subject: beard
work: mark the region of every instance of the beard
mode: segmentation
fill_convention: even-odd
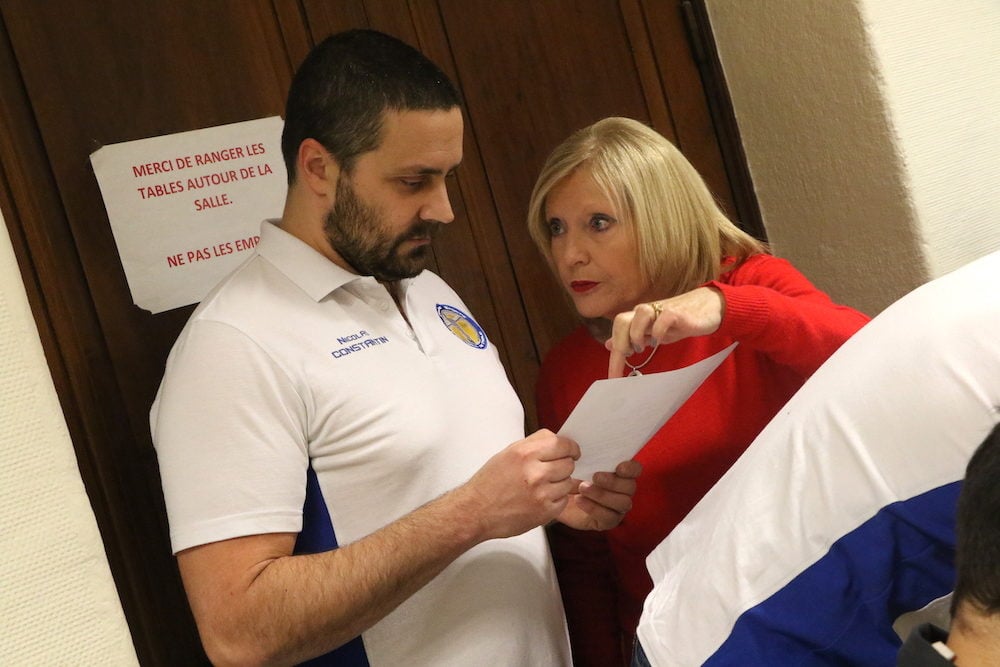
[[[433,239],[442,223],[435,221],[418,219],[404,232],[392,238],[385,230],[384,217],[376,207],[368,206],[357,195],[347,179],[342,177],[338,183],[335,204],[327,215],[324,225],[325,234],[332,247],[359,275],[372,276],[383,282],[392,282],[414,277],[426,268],[430,255],[430,244],[419,245],[405,252],[400,249],[405,242],[415,239]]]

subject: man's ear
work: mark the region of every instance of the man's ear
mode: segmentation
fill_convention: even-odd
[[[302,181],[303,185],[317,196],[322,197],[332,196],[336,191],[336,187],[340,174],[340,167],[334,157],[328,152],[324,146],[314,139],[308,138],[301,142],[297,156],[296,166],[298,179]]]

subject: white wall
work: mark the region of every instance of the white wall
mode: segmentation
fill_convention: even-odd
[[[956,0],[945,4],[934,0],[865,0],[861,5],[872,47],[882,74],[883,90],[895,130],[900,157],[908,175],[913,204],[925,243],[932,276],[939,276],[1000,245],[1000,2],[996,0]]]
[[[712,26],[769,238],[776,253],[789,259],[836,298],[873,315],[913,287],[1000,247],[1000,134],[997,115],[1000,30],[1000,4],[995,0],[957,0],[948,4],[922,0],[707,0]]]
[[[0,216],[0,527],[0,665],[112,665],[116,667],[139,664],[109,569],[103,545],[78,470],[74,452],[49,373],[4,222]]]

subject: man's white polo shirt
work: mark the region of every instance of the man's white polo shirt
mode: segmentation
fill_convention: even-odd
[[[386,289],[374,279],[349,273],[270,222],[264,222],[256,254],[228,277],[198,306],[173,348],[151,417],[175,552],[203,544],[251,534],[301,531],[305,549],[330,548],[356,541],[464,482],[497,451],[523,437],[523,411],[492,345],[457,294],[429,270],[401,284],[404,319]],[[358,663],[342,660],[328,664],[472,665],[556,665],[570,662],[562,608],[543,532],[540,528],[514,538],[489,541],[474,547],[367,633],[341,654],[354,652]]]

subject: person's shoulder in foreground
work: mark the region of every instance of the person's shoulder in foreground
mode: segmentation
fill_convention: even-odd
[[[892,664],[901,641],[891,628],[896,618],[950,592],[953,580],[954,510],[968,457],[1000,419],[1000,294],[980,288],[1000,281],[1000,253],[993,253],[920,287],[893,304],[845,343],[807,382],[753,442],[745,454],[646,560],[656,586],[645,602],[638,635],[651,664],[765,665],[808,661],[833,664]]]

